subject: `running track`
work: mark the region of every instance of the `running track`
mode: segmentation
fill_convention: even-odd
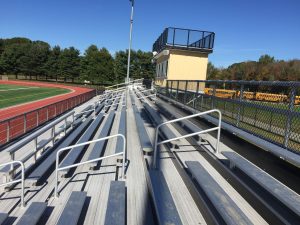
[[[6,108],[0,110],[0,146],[24,134],[38,126],[59,115],[71,109],[95,96],[95,91],[87,88],[67,86],[58,84],[46,83],[39,82],[17,81],[0,81],[0,84],[10,84],[31,86],[44,87],[54,87],[67,89],[71,90],[71,92],[28,103],[23,104],[10,107]]]
[[[0,121],[2,121],[31,111],[56,102],[67,99],[71,97],[77,96],[81,94],[90,92],[91,90],[92,89],[77,87],[67,86],[58,84],[46,83],[39,82],[17,81],[0,81],[0,84],[5,84],[24,85],[28,86],[49,87],[54,87],[67,89],[71,90],[71,92],[57,96],[55,96],[41,100],[35,101],[30,103],[26,103],[21,105],[14,106],[2,109],[0,109]]]

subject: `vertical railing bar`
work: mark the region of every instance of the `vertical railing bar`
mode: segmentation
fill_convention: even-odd
[[[239,127],[240,119],[241,110],[243,98],[244,90],[244,86],[242,83],[240,90],[239,102],[238,113],[236,122],[236,126]]]
[[[284,147],[287,148],[288,148],[289,139],[290,137],[291,127],[291,123],[293,119],[293,115],[294,109],[296,90],[295,86],[294,85],[291,89],[290,94],[289,106],[287,115],[286,126],[284,140]]]

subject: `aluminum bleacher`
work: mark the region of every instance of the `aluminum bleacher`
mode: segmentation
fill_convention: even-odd
[[[196,117],[200,119],[205,114],[219,113],[219,120],[221,120],[221,112],[214,110],[184,117],[158,98],[156,98],[156,89],[146,89],[138,82],[108,90],[103,95],[95,97],[84,105],[44,126],[12,144],[0,153],[0,186],[10,187],[0,192],[0,224],[58,224],[62,225],[83,224],[129,225],[150,224],[250,224],[291,224],[299,218],[299,195],[263,171],[232,151],[220,141],[220,126],[206,129],[200,127],[191,120]],[[273,198],[271,207],[264,200],[255,194],[255,189],[247,186],[243,179],[253,180],[252,184],[264,189]],[[15,161],[14,166],[5,163]],[[217,132],[214,137],[210,132]],[[24,167],[24,180],[22,177]]]

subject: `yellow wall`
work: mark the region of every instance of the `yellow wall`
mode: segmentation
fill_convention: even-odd
[[[208,57],[208,53],[202,53],[194,51],[181,50],[177,50],[169,49],[169,55],[161,55],[156,59],[156,63],[158,64],[164,61],[168,60],[168,66],[167,79],[170,80],[206,80],[207,71]],[[162,86],[166,86],[166,80],[162,78],[156,78],[156,84]]]
[[[190,51],[170,50],[169,64],[168,73],[168,79],[171,80],[206,80],[207,67],[208,61],[208,54],[199,53],[199,52]]]

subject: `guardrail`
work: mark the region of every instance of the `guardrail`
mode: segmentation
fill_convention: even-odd
[[[174,48],[172,47],[179,48],[201,50],[212,51],[214,44],[215,32],[197,30],[177,28],[171,27],[167,27],[163,32],[158,38],[153,45],[153,52],[158,52],[158,53],[165,49],[167,47]]]
[[[26,113],[4,120],[0,122],[0,146],[7,143],[16,138],[39,126],[52,119],[73,108],[80,104],[85,102],[95,96],[95,90],[78,95],[49,105],[42,107],[36,109]]]
[[[115,134],[117,135],[113,135],[98,139],[78,144],[77,144],[63,148],[58,151],[56,155],[56,160],[55,179],[55,197],[58,197],[58,173],[59,171],[68,169],[95,162],[101,161],[101,160],[122,155],[122,179],[125,179],[125,173],[126,153],[126,138],[124,135],[120,134]],[[97,158],[92,160],[90,160],[83,162],[78,163],[63,167],[59,167],[59,156],[61,152],[77,147],[87,145],[98,142],[103,141],[114,138],[116,137],[121,137],[123,141],[123,151],[121,152],[106,156]]]
[[[171,142],[177,140],[194,136],[205,133],[208,133],[216,130],[218,131],[216,145],[216,154],[220,154],[219,147],[221,131],[222,115],[222,114],[220,110],[214,109],[212,110],[211,110],[195,114],[176,119],[164,122],[164,123],[159,124],[156,128],[155,132],[154,151],[153,168],[157,170],[157,160],[158,154],[157,150],[158,146],[159,145]],[[208,114],[212,114],[213,113],[218,113],[218,126],[209,129],[203,130],[189,134],[180,136],[175,138],[164,140],[160,142],[158,142],[159,128],[167,124],[169,124],[181,121]]]
[[[15,154],[19,149],[28,144],[32,141],[34,141],[34,147],[33,152],[27,155],[24,159],[20,160],[23,164],[24,163],[34,156],[34,159],[36,162],[37,158],[37,152],[46,147],[51,141],[53,146],[54,145],[54,141],[57,136],[61,133],[64,132],[66,136],[66,131],[68,128],[68,126],[72,128],[73,127],[74,119],[74,111],[72,111],[58,119],[52,122],[36,132],[26,137],[20,141],[10,146],[6,149],[9,154],[10,154],[11,160],[15,160]],[[51,137],[40,145],[38,147],[38,137],[40,136],[51,129]],[[62,129],[58,132],[56,132],[56,130],[55,126],[61,122],[64,121],[65,123],[63,129]],[[12,164],[10,171],[8,172],[13,175],[18,167],[14,167]],[[72,117],[72,121],[68,124],[67,118]]]
[[[223,121],[246,132],[261,138],[277,145],[284,149],[300,154],[300,82],[292,81],[248,81],[242,80],[238,81],[226,80],[168,80],[165,87],[158,87],[159,93],[165,96],[197,110],[202,111],[217,108],[223,113]]]
[[[6,182],[2,184],[0,184],[0,187],[21,182],[21,206],[24,207],[25,207],[24,195],[25,195],[24,191],[25,181],[25,172],[24,164],[20,161],[14,161],[10,162],[3,164],[0,165],[0,169],[2,167],[4,167],[9,165],[20,164],[21,168],[21,178],[19,179],[8,182]]]

